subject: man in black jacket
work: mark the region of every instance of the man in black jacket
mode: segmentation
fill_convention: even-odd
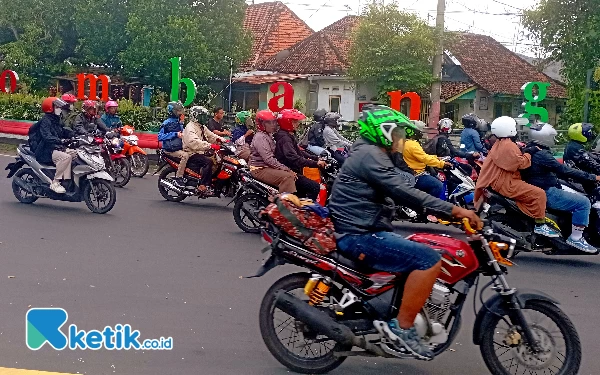
[[[468,157],[479,158],[479,152],[470,153],[456,149],[450,140],[449,135],[452,131],[453,121],[447,118],[443,118],[438,123],[438,136],[436,137],[435,150],[435,155],[439,157],[453,157],[470,158]]]
[[[73,129],[76,134],[85,135],[93,133],[97,130],[104,134],[105,134],[111,130],[104,123],[97,115],[97,109],[98,103],[94,101],[90,100],[85,100],[82,105],[82,113],[76,116],[74,120]]]
[[[325,168],[325,161],[318,161],[318,157],[309,154],[301,150],[298,145],[295,135],[295,131],[300,121],[306,118],[302,113],[294,109],[283,109],[278,117],[278,122],[280,129],[274,136],[276,146],[274,154],[276,159],[297,174],[296,187],[299,195],[304,196],[312,200],[316,200],[320,191],[320,184],[304,176],[303,171],[303,167],[316,168],[318,167]]]
[[[582,234],[589,223],[589,218],[591,207],[590,201],[587,197],[562,190],[558,179],[559,175],[583,181],[599,181],[600,177],[575,169],[570,168],[560,163],[554,158],[550,149],[555,143],[556,130],[549,124],[540,123],[530,126],[530,137],[531,141],[523,151],[532,155],[530,167],[522,171],[522,177],[525,182],[543,189],[547,197],[547,206],[555,210],[572,212],[572,233],[567,240],[568,244],[584,252],[591,253],[596,253],[597,249],[588,244]]]
[[[440,254],[426,245],[406,240],[403,236],[394,234],[390,216],[394,213],[385,205],[386,196],[401,204],[413,208],[425,207],[438,213],[459,218],[468,218],[474,227],[481,229],[482,223],[475,213],[443,201],[406,184],[390,158],[390,150],[402,151],[405,138],[404,127],[416,128],[405,115],[388,107],[376,105],[364,108],[358,123],[361,127],[359,140],[354,143],[352,153],[345,162],[334,184],[328,207],[335,225],[338,250],[345,256],[363,263],[378,270],[408,274],[398,317],[387,322],[375,321],[375,326],[383,337],[390,341],[396,350],[410,353],[418,359],[429,360],[434,358],[430,348],[422,342],[414,326],[414,320],[429,296],[441,268]]]
[[[63,194],[67,191],[61,184],[61,180],[71,180],[71,162],[77,151],[68,149],[64,145],[66,140],[70,139],[74,135],[70,129],[62,127],[61,118],[62,109],[68,107],[68,103],[59,98],[51,97],[45,99],[42,104],[42,109],[45,114],[40,121],[32,126],[29,133],[30,138],[29,142],[31,150],[35,153],[36,159],[39,163],[46,164],[54,163],[56,167],[55,177],[50,185],[50,189],[59,194]]]

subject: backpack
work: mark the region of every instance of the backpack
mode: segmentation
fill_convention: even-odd
[[[317,254],[326,255],[336,250],[336,241],[334,235],[334,227],[332,222],[328,216],[327,218],[328,210],[310,200],[303,200],[300,207],[291,200],[300,201],[296,196],[291,194],[281,194],[275,198],[274,202],[262,211],[261,215],[290,236],[302,241],[304,245]]]
[[[432,155],[436,155],[437,153],[437,146],[440,135],[437,135],[431,139],[427,141],[423,147],[424,152],[427,154]]]
[[[325,140],[323,136],[323,126],[320,122],[316,122],[312,124],[308,133],[308,143],[311,145],[315,146],[324,147],[325,145]]]

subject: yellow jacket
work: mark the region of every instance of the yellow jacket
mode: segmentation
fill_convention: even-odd
[[[418,174],[424,171],[427,166],[439,168],[443,168],[445,163],[441,160],[437,158],[437,156],[426,154],[423,149],[421,145],[415,140],[407,140],[404,145],[403,155],[404,159],[408,166],[412,169]]]

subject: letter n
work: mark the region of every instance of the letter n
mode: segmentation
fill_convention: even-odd
[[[90,93],[89,98],[91,100],[100,100],[97,96],[97,83],[99,79],[101,81],[102,89],[102,95],[100,99],[105,102],[109,100],[109,89],[111,80],[109,76],[105,75],[97,76],[93,74],[77,73],[78,85],[78,99],[82,100],[86,100],[85,93],[85,81],[89,80]]]
[[[408,92],[403,95],[401,90],[393,91],[387,93],[390,97],[390,107],[396,110],[401,111],[401,103],[402,99],[409,99],[411,103],[410,106],[409,118],[412,120],[419,120],[420,118],[421,100],[418,94],[414,92]]]

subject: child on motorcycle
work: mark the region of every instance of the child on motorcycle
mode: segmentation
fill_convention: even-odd
[[[531,155],[522,153],[515,142],[517,133],[515,120],[507,115],[494,120],[491,125],[491,131],[498,139],[490,151],[483,165],[476,185],[475,196],[475,204],[480,204],[479,200],[483,194],[483,190],[490,187],[503,196],[515,200],[519,208],[527,215],[535,219],[535,233],[548,237],[560,237],[559,233],[545,223],[545,213],[547,200],[545,192],[540,188],[524,182],[519,171],[531,167]]]
[[[254,134],[253,125],[250,111],[241,111],[236,114],[236,121],[237,125],[232,132],[231,140],[236,146],[236,155],[242,159],[248,161],[250,154],[250,146]]]
[[[594,253],[598,250],[586,242],[583,233],[589,223],[591,204],[587,197],[562,190],[557,175],[573,178],[582,181],[599,181],[600,177],[575,169],[570,168],[557,162],[549,148],[555,144],[556,131],[550,124],[538,123],[530,126],[530,142],[523,151],[531,155],[531,166],[522,172],[523,180],[544,190],[547,195],[547,207],[561,211],[568,211],[572,213],[572,233],[567,240],[568,244],[584,252]]]

